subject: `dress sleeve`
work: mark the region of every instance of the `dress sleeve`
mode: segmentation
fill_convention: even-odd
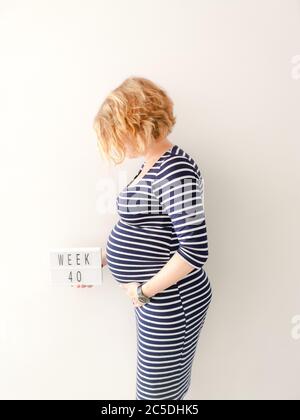
[[[168,215],[172,223],[178,239],[179,246],[176,252],[195,268],[200,269],[204,264],[208,257],[208,244],[204,205],[204,181],[200,171],[197,171],[190,161],[186,157],[178,156],[166,160],[161,166],[152,184],[152,191],[159,201],[159,203],[162,207],[162,211]]]

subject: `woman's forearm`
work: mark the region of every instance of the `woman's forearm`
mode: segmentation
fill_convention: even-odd
[[[142,289],[143,292],[146,296],[151,297],[167,288],[181,279],[195,268],[188,262],[179,254],[176,251],[171,258],[158,273],[157,273],[148,281],[143,284]]]

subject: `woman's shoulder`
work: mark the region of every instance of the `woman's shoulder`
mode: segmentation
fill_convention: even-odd
[[[157,175],[158,177],[171,176],[193,176],[201,177],[200,169],[194,158],[187,152],[179,146],[175,144],[171,151],[160,164],[159,169]]]

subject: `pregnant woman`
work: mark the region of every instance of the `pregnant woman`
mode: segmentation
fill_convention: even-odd
[[[173,115],[173,102],[163,90],[148,79],[131,77],[110,93],[101,106],[95,118],[94,127],[97,133],[99,148],[104,155],[116,163],[122,162],[125,158],[144,157],[144,161],[135,177],[117,196],[116,203],[119,219],[109,235],[102,264],[107,264],[114,278],[124,290],[133,303],[137,329],[136,400],[183,400],[190,386],[192,366],[199,337],[212,297],[210,282],[203,267],[208,257],[208,246],[204,207],[204,180],[196,163],[191,156],[176,144],[171,143],[167,136],[171,131],[176,119]]]

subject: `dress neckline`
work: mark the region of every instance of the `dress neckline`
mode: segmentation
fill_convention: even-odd
[[[170,148],[163,153],[154,163],[151,167],[140,180],[133,184],[134,181],[138,176],[141,172],[145,164],[145,161],[142,165],[139,171],[138,172],[129,184],[127,184],[126,188],[132,188],[136,186],[142,181],[143,181],[145,177],[149,174],[160,160],[167,154],[172,152],[172,151],[176,146],[174,143]]]

